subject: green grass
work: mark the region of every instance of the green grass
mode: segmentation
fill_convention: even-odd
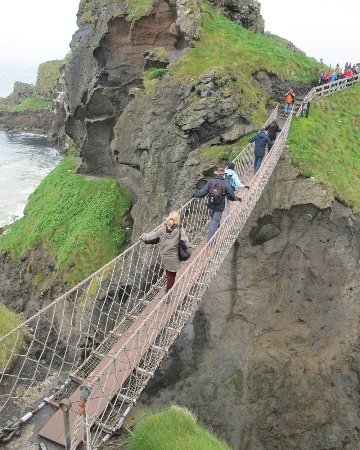
[[[201,155],[204,159],[215,162],[221,162],[219,161],[229,162],[236,158],[248,143],[248,139],[257,133],[253,132],[245,135],[235,142],[231,144],[217,145],[210,146],[205,148],[201,150]]]
[[[99,7],[101,8],[109,5],[110,0],[81,0],[79,6],[79,10],[80,18],[81,22],[86,23],[94,23],[99,17]],[[127,0],[126,4],[127,10],[127,19],[132,22],[137,20],[151,12],[154,4],[154,0]]]
[[[200,34],[200,39],[196,42],[195,47],[189,50],[170,70],[172,79],[177,82],[196,82],[207,74],[212,73],[216,74],[216,84],[222,87],[223,94],[233,95],[239,99],[239,105],[238,114],[250,120],[257,128],[261,125],[267,115],[266,108],[270,105],[271,101],[269,94],[254,81],[254,73],[260,79],[270,74],[275,75],[281,80],[309,83],[316,80],[320,64],[314,59],[292,51],[288,49],[286,44],[273,37],[252,32],[231,21],[207,5],[202,4],[202,22]]]
[[[134,432],[129,441],[129,450],[227,450],[231,448],[224,442],[216,438],[214,434],[204,427],[198,424],[194,416],[187,409],[176,406],[172,406],[162,412],[149,415],[143,418],[136,426]]]
[[[151,12],[152,9],[154,4],[154,0],[127,0],[127,4],[126,2],[127,7],[128,19],[129,20],[133,22],[146,15]]]
[[[20,331],[9,336],[3,341],[0,342],[0,372],[4,371],[5,366],[12,354],[16,354],[22,346],[24,342],[25,334]],[[22,322],[21,318],[7,308],[0,302],[0,339],[5,335],[18,326]]]
[[[276,38],[252,32],[236,24],[223,16],[204,3],[202,7],[202,25],[200,39],[196,44],[181,60],[174,69],[174,74],[180,77],[191,78],[198,78],[205,73],[214,72],[224,75],[228,74],[237,75],[239,83],[243,84],[243,88],[248,90],[251,76],[254,72],[264,70],[278,76],[281,80],[310,82],[316,79],[318,69],[320,65],[316,60],[291,51],[287,48],[285,43],[279,42]]]
[[[288,140],[290,154],[295,165],[299,167],[302,174],[306,176],[313,176],[338,197],[353,207],[354,211],[360,213],[360,107],[360,82],[355,86],[326,98],[319,98],[312,103],[308,118],[299,118],[293,121]]]
[[[63,60],[58,60],[48,61],[43,63],[39,65],[37,76],[36,86],[35,93],[37,97],[49,99],[54,97],[54,93],[59,77],[61,68],[65,65],[66,62],[64,58]]]
[[[90,274],[120,253],[125,237],[125,232],[122,226],[124,215],[129,211],[131,204],[131,194],[129,189],[119,185],[113,180],[104,178],[97,180],[89,180],[76,173],[77,162],[73,156],[68,156],[44,179],[29,199],[25,212],[25,216],[8,227],[4,234],[0,236],[0,250],[9,251],[14,258],[18,258],[32,248],[41,241],[57,261],[56,274],[63,273],[65,279],[70,285],[76,283]]]
[[[154,79],[158,79],[162,77],[167,71],[167,69],[163,68],[152,68],[144,72],[144,77],[145,77],[151,80]]]
[[[23,112],[30,111],[28,112],[35,111],[40,111],[51,110],[52,108],[52,102],[50,101],[31,97],[25,100],[21,103],[15,106],[10,109],[11,112]]]

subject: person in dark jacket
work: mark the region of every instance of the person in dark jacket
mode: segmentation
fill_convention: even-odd
[[[182,239],[190,250],[191,246],[184,228],[180,228],[180,214],[176,211],[172,211],[166,219],[164,224],[154,232],[147,234],[143,234],[138,238],[146,244],[159,244],[160,257],[165,268],[167,281],[165,291],[166,292],[172,288],[175,282],[176,274],[180,267],[181,263],[179,256],[179,240]]]
[[[274,142],[276,139],[278,131],[279,132],[281,132],[281,130],[276,120],[274,120],[268,124],[265,128],[266,132],[267,130],[267,136]],[[273,145],[268,144],[268,150],[270,151]]]
[[[254,172],[256,173],[259,169],[260,167],[265,154],[266,146],[267,145],[273,146],[274,142],[265,134],[265,129],[261,129],[256,135],[249,139],[249,143],[255,143],[254,154]]]
[[[194,196],[200,198],[204,197],[208,194],[208,206],[211,219],[210,225],[207,237],[207,241],[209,241],[215,233],[219,227],[222,215],[225,208],[226,204],[225,198],[232,201],[241,201],[241,199],[237,198],[233,190],[230,185],[225,178],[225,168],[219,168],[214,172],[216,176],[212,179],[206,183],[204,187],[196,192]],[[215,202],[211,196],[211,194],[216,187],[220,187],[221,191],[221,198]]]

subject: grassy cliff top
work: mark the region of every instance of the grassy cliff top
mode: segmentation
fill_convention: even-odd
[[[125,236],[125,232],[122,225],[125,214],[129,211],[131,204],[131,194],[129,189],[123,186],[119,186],[114,180],[105,178],[99,179],[87,179],[83,176],[76,173],[77,169],[77,161],[75,157],[68,156],[44,179],[35,191],[29,198],[24,217],[10,225],[0,237],[0,250],[9,251],[14,258],[18,258],[40,242],[44,244],[50,253],[55,257],[57,264],[56,271],[64,274],[64,278],[70,285],[82,280],[121,252]],[[37,279],[41,280],[41,274],[37,274]]]
[[[297,81],[306,83],[316,80],[319,63],[314,59],[290,50],[286,42],[282,42],[279,38],[252,32],[231,21],[204,3],[202,9],[202,22],[200,39],[196,44],[181,60],[174,68],[173,72],[175,76],[187,79],[196,79],[206,73],[213,72],[226,75],[236,75],[239,81],[246,86],[250,83],[253,74],[262,70],[278,76],[280,80]]]
[[[298,118],[293,121],[288,140],[290,154],[295,165],[299,167],[302,174],[306,176],[313,176],[317,179],[336,196],[351,206],[355,212],[360,213],[360,107],[360,82],[356,85],[332,96],[316,99],[311,105],[308,118]]]
[[[162,449],[181,450],[231,450],[228,445],[214,436],[209,430],[199,424],[191,412],[184,408],[176,406],[172,406],[159,413],[150,414],[144,417],[136,426],[134,432],[130,438],[129,446],[129,450],[158,450]]]
[[[37,97],[49,99],[54,98],[56,87],[60,74],[61,69],[65,66],[70,56],[66,56],[63,60],[54,60],[45,62],[40,64],[38,69],[35,93]]]
[[[80,0],[78,17],[79,15],[80,22],[85,23],[94,23],[98,19],[100,12],[101,8],[105,8],[109,6],[112,2],[111,0]],[[126,0],[126,5],[127,19],[132,22],[137,20],[146,15],[150,13],[156,0]]]

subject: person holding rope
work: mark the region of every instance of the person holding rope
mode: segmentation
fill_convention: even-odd
[[[166,217],[165,221],[161,227],[153,232],[148,234],[142,234],[138,239],[146,244],[159,244],[160,258],[165,268],[166,276],[166,284],[165,293],[167,293],[173,286],[175,282],[177,271],[179,270],[181,262],[179,258],[179,240],[181,239],[189,250],[191,247],[186,232],[180,225],[180,215],[177,211],[173,211]]]
[[[208,207],[211,219],[210,225],[207,237],[207,243],[219,228],[222,215],[225,209],[226,203],[225,199],[232,201],[241,201],[241,199],[237,198],[229,183],[225,178],[225,168],[219,167],[214,173],[215,177],[207,182],[205,186],[194,194],[194,197],[201,198],[207,196],[208,198]]]

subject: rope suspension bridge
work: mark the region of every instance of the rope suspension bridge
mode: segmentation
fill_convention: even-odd
[[[205,238],[209,222],[206,199],[194,198],[180,208],[182,222],[191,243],[195,248],[190,259],[182,264],[174,287],[165,295],[165,274],[161,263],[157,246],[144,246],[139,242],[130,247],[116,258],[0,339],[0,348],[7,361],[0,369],[0,442],[6,443],[35,415],[41,411],[48,419],[39,431],[39,435],[51,442],[72,450],[81,447],[88,450],[100,447],[120,429],[132,407],[188,320],[194,312],[264,190],[284,149],[293,116],[304,110],[310,99],[338,91],[360,80],[359,74],[350,84],[335,82],[327,90],[315,88],[306,96],[298,111],[292,111],[260,169],[251,179],[250,188],[242,193],[242,202],[229,202],[218,231],[207,244]],[[253,145],[249,143],[234,161],[236,171],[242,179],[252,177]],[[276,119],[278,111],[276,107],[264,125]],[[16,422],[13,417],[21,417]]]

